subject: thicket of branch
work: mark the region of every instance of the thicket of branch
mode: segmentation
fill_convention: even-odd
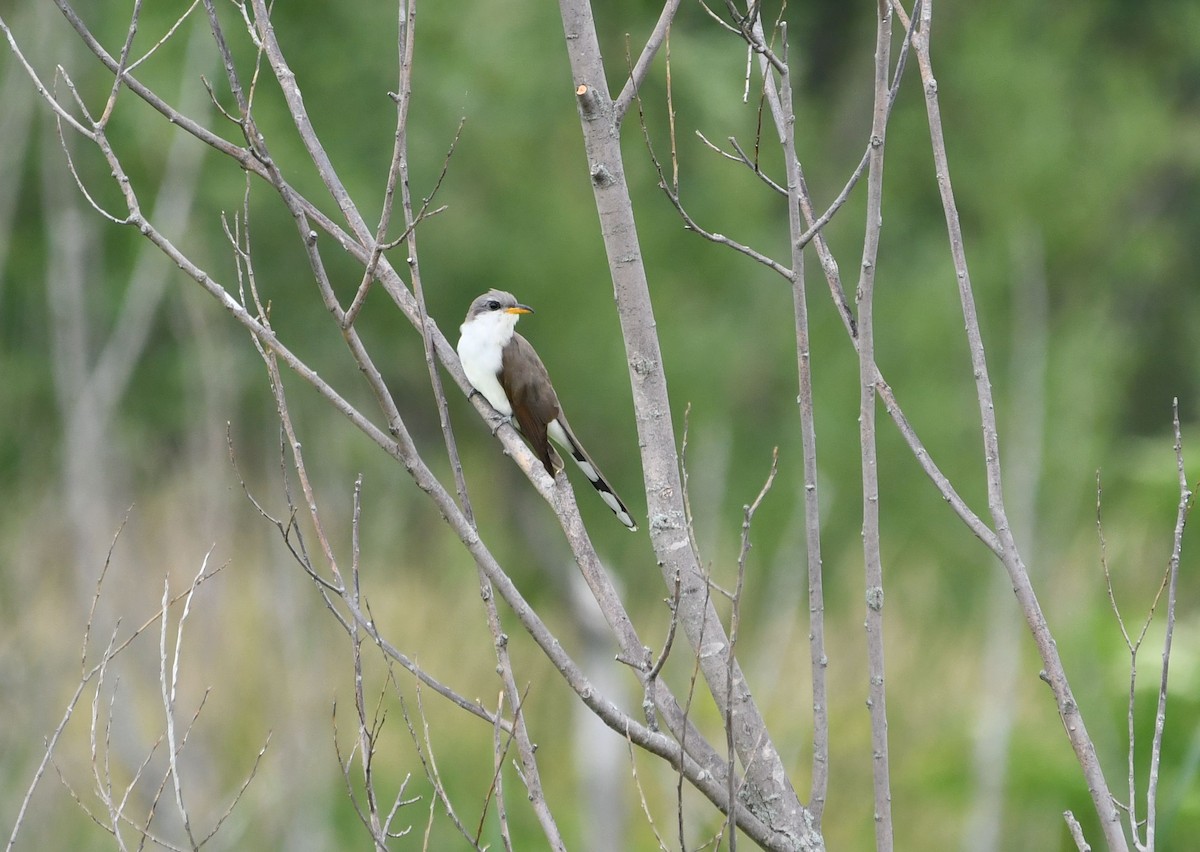
[[[404,704],[404,720],[430,789],[429,822],[438,808],[472,847],[484,847],[484,822],[494,816],[503,845],[513,848],[506,812],[519,797],[528,800],[550,848],[567,848],[541,779],[534,738],[522,710],[527,694],[510,655],[498,597],[581,703],[630,746],[666,762],[679,777],[677,843],[685,844],[683,785],[693,787],[724,819],[716,841],[735,849],[739,833],[763,848],[821,850],[830,768],[819,477],[809,322],[809,299],[830,297],[858,359],[864,589],[867,654],[863,672],[870,712],[876,849],[893,847],[884,630],[885,600],[878,469],[879,406],[955,516],[996,558],[1006,572],[1109,849],[1154,848],[1155,806],[1183,530],[1190,502],[1177,415],[1175,425],[1180,497],[1172,555],[1166,579],[1166,633],[1150,774],[1140,810],[1133,766],[1133,680],[1131,676],[1128,800],[1121,802],[1111,790],[1009,521],[994,396],[945,142],[931,51],[933,2],[878,3],[870,129],[860,164],[828,207],[811,197],[797,147],[788,25],[755,4],[704,8],[747,61],[745,91],[762,116],[757,137],[709,147],[746,169],[746,179],[787,200],[787,257],[732,239],[692,215],[682,199],[688,165],[678,160],[667,57],[669,156],[647,128],[641,90],[665,51],[680,2],[667,1],[653,30],[611,81],[588,1],[559,0],[572,85],[629,368],[649,517],[648,530],[669,608],[668,640],[661,649],[648,648],[584,526],[567,479],[549,477],[518,435],[467,383],[451,343],[427,312],[418,245],[422,222],[443,212],[436,197],[458,140],[448,140],[445,162],[428,198],[413,198],[407,146],[418,30],[416,0],[401,0],[398,12],[394,142],[378,216],[369,215],[346,187],[305,106],[300,80],[281,44],[266,0],[229,4],[197,0],[146,48],[135,2],[124,43],[106,47],[67,0],[56,5],[112,81],[107,97],[91,103],[63,67],[43,80],[2,18],[10,48],[54,117],[67,168],[96,215],[139,232],[246,331],[264,364],[281,428],[286,513],[274,513],[246,486],[252,504],[271,523],[347,638],[355,679],[350,744],[338,726],[339,763],[356,811],[378,850],[415,830],[407,781],[385,795],[372,772],[386,715],[381,695],[398,692],[402,670],[419,685],[417,707]],[[736,654],[754,517],[776,474],[773,462],[758,498],[745,508],[735,587],[728,591],[713,582],[693,529],[682,449],[677,444],[658,329],[621,148],[622,130],[632,115],[639,119],[662,188],[687,230],[744,255],[779,275],[792,297],[803,459],[806,596],[812,693],[795,696],[794,706],[811,708],[810,788],[802,799]],[[500,682],[490,703],[462,696],[389,639],[389,625],[375,621],[361,588],[359,534],[361,479],[354,485],[350,549],[339,553],[323,497],[307,466],[304,427],[292,414],[284,375],[295,376],[403,468],[431,502],[475,565]],[[876,361],[874,297],[886,200],[883,183],[888,125],[901,85],[920,86],[975,390],[988,511],[977,514],[934,460]],[[644,698],[637,712],[596,686],[479,533],[449,416],[443,372],[467,398],[554,513],[579,572],[618,646],[618,660]],[[182,133],[246,174],[246,191],[223,223],[237,279],[226,281],[173,239],[177,220],[147,204],[110,122],[131,97],[141,100]],[[314,290],[370,391],[375,408],[363,409],[352,390],[327,381],[276,328],[257,284],[271,263],[254,244],[250,192],[267,186],[294,222]],[[207,573],[202,569],[185,598],[172,659],[167,644],[168,589],[159,612],[167,765],[143,823],[130,819],[122,792],[101,769],[104,713],[93,703],[94,764],[100,809],[72,795],[124,847],[128,831],[168,847],[199,848],[229,813],[204,830],[192,825],[176,760],[189,731],[177,728],[174,686],[187,607]],[[410,422],[356,326],[371,288],[381,287],[422,343],[452,485],[435,475],[441,463],[417,446]],[[463,816],[446,790],[424,718],[432,694],[494,731],[493,777],[477,823]],[[221,68],[221,82],[205,81],[216,117],[174,103],[139,81],[138,66],[203,15]],[[294,129],[336,212],[294,186],[255,110],[269,76],[278,86]],[[850,289],[823,231],[863,180],[867,206],[856,279]],[[112,175],[122,207],[107,206],[73,158],[79,144],[94,146]],[[104,682],[108,664],[123,646],[115,637],[94,667],[87,669],[28,792],[35,788],[86,685]],[[350,255],[363,271],[350,299],[340,295],[328,254]],[[157,838],[150,825],[164,799],[173,801],[185,842]],[[388,664],[388,680],[376,694],[363,681],[363,652],[373,644]],[[668,656],[690,653],[691,680],[672,684],[663,672]],[[696,721],[701,684],[722,722],[716,733]],[[768,174],[758,152],[776,144],[783,174]],[[810,254],[825,278],[818,298],[805,275]],[[1120,621],[1135,673],[1142,633],[1133,639]],[[504,784],[509,760],[524,790],[518,798]],[[1083,831],[1068,817],[1081,849]],[[168,180],[186,171],[171,165]]]

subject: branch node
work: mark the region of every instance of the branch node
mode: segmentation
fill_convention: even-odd
[[[602,188],[611,186],[616,182],[615,178],[609,169],[604,164],[596,162],[592,164],[590,171],[591,178],[594,185]]]
[[[577,86],[575,92],[578,102],[581,115],[585,120],[593,120],[599,116],[600,112],[600,100],[595,89],[587,85],[582,83]]]

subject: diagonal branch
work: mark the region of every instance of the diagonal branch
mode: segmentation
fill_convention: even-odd
[[[966,329],[980,412],[989,509],[1000,547],[998,554],[1011,580],[1016,595],[1043,662],[1046,682],[1050,685],[1068,738],[1079,762],[1106,839],[1113,852],[1122,852],[1128,848],[1119,815],[1079,707],[1075,700],[1055,642],[1010,529],[1003,497],[1000,453],[995,408],[987,364],[967,263],[960,219],[951,182],[935,78],[932,69],[929,46],[933,0],[924,0],[919,25],[913,28],[911,37],[923,82],[936,177],[942,203]],[[907,26],[907,18],[901,9],[898,13]]]
[[[668,36],[672,22],[681,4],[681,0],[666,0],[659,18],[621,91],[613,103],[613,117],[614,125],[619,127],[624,117],[649,73],[652,62]]]
[[[265,0],[252,0],[255,22],[268,60],[281,88],[294,124],[322,182],[330,192],[333,199],[359,242],[365,245],[370,239],[371,232],[340,178],[317,134],[306,109],[295,74],[286,60],[270,22],[270,14]]]

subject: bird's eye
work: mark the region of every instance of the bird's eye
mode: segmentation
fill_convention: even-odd
[[[501,307],[499,301],[493,299],[488,301],[486,305],[489,310],[493,311],[497,310]]]

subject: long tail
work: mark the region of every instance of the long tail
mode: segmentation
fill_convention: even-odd
[[[560,413],[559,417],[548,425],[547,433],[568,452],[591,483],[607,506],[611,509],[621,523],[631,531],[636,531],[638,527],[627,507],[591,459],[571,430],[565,419]]]

